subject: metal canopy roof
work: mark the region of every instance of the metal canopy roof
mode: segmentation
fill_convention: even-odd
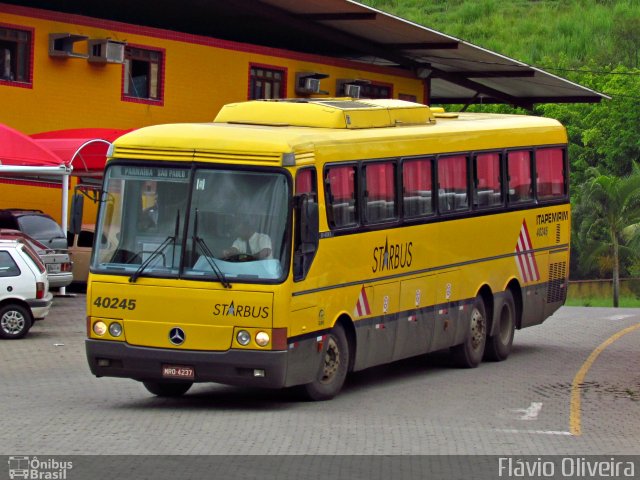
[[[368,63],[399,66],[413,70],[418,77],[431,78],[431,103],[506,103],[530,108],[534,103],[551,102],[598,102],[606,96],[534,67],[445,34],[349,0],[261,0],[261,2],[286,11],[307,21],[312,21],[326,29],[323,34],[331,35],[331,29],[352,37],[351,41],[345,36],[344,43],[355,50],[343,56]]]
[[[419,78],[430,79],[430,103],[504,103],[530,108],[536,103],[552,102],[559,103],[598,102],[607,96],[534,67],[437,31],[349,0],[182,0],[178,2],[171,0],[102,0],[98,2],[83,0],[4,0],[5,2],[178,31],[229,40],[353,60],[369,64],[397,67],[411,71]]]

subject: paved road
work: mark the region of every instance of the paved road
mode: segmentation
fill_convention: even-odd
[[[543,325],[517,332],[513,353],[505,363],[483,363],[477,370],[452,369],[445,354],[429,355],[352,375],[340,396],[329,402],[314,403],[301,401],[294,392],[245,389],[211,384],[195,385],[183,399],[162,399],[151,396],[141,385],[131,380],[93,377],[86,366],[83,341],[85,336],[84,295],[56,298],[50,317],[35,326],[25,340],[0,342],[1,388],[0,455],[155,454],[279,455],[290,454],[424,455],[437,454],[537,455],[640,454],[640,329],[630,330],[602,349],[587,369],[585,363],[597,347],[617,333],[640,324],[640,309],[563,308]],[[571,384],[580,371],[585,376],[579,389]],[[572,408],[572,394],[578,394],[579,408]],[[580,435],[572,434],[572,423],[579,422]]]

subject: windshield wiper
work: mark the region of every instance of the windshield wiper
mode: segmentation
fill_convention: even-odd
[[[192,238],[196,245],[202,249],[205,259],[212,269],[216,276],[223,286],[225,288],[232,288],[232,284],[227,280],[224,274],[215,261],[214,256],[204,239],[198,236],[198,210],[196,207],[194,214],[194,234]]]
[[[173,244],[173,255],[175,255],[176,248],[176,239],[178,238],[180,221],[180,213],[178,209],[177,214],[174,236],[167,236],[163,242],[159,245],[130,277],[129,282],[134,283],[144,271],[151,263],[157,256],[162,255],[165,249],[171,244]],[[172,263],[173,265],[173,258]]]
[[[207,262],[211,267],[216,276],[223,286],[225,288],[232,288],[232,284],[227,280],[224,274],[215,261],[213,254],[203,239],[194,235],[193,239],[196,243],[202,249],[205,258]]]

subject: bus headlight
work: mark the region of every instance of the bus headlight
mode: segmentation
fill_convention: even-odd
[[[256,334],[255,340],[258,345],[262,347],[264,347],[268,345],[270,341],[270,337],[268,333],[263,331],[261,331]]]
[[[240,330],[237,334],[237,340],[240,345],[245,346],[249,344],[251,340],[251,335],[245,330]]]
[[[122,333],[122,326],[119,322],[114,322],[109,325],[109,333],[114,337],[119,337]]]
[[[101,336],[102,336],[106,333],[107,329],[106,323],[102,321],[98,321],[93,324],[93,331],[96,335]]]

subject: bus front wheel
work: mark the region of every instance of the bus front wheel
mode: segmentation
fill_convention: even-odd
[[[322,354],[318,372],[315,380],[308,384],[304,385],[304,390],[307,396],[310,400],[317,401],[329,400],[338,394],[342,387],[346,378],[349,360],[349,345],[343,328],[340,324],[336,324],[332,330],[325,336]]]
[[[454,363],[458,366],[464,368],[474,368],[478,366],[482,360],[484,353],[486,342],[487,323],[486,318],[486,311],[483,299],[479,296],[475,298],[470,317],[468,334],[464,343],[455,346],[451,348],[451,352]]]
[[[515,305],[513,297],[510,290],[506,290],[504,300],[497,319],[499,323],[497,334],[488,337],[485,354],[485,358],[495,361],[502,361],[507,358],[511,350],[514,337],[515,327]]]
[[[157,396],[164,397],[178,397],[186,393],[192,385],[192,382],[143,382],[144,387],[151,393]]]

